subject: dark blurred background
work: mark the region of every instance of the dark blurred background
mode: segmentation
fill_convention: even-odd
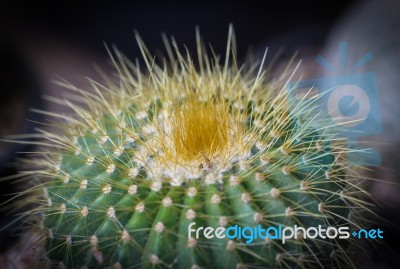
[[[384,131],[382,135],[374,137],[371,141],[379,144],[383,159],[383,166],[371,172],[373,176],[398,183],[397,164],[400,160],[398,119],[400,115],[398,79],[400,68],[400,25],[398,0],[372,1],[284,1],[263,3],[252,1],[171,3],[151,1],[134,3],[121,3],[114,1],[108,3],[60,1],[43,4],[14,1],[1,1],[0,6],[0,136],[32,132],[36,126],[35,121],[44,121],[43,117],[30,111],[31,107],[53,111],[61,108],[42,100],[41,95],[62,96],[62,89],[51,82],[58,75],[79,86],[86,86],[84,76],[98,78],[92,66],[96,64],[105,69],[109,68],[108,57],[104,44],[115,45],[131,59],[140,58],[140,53],[134,38],[133,29],[137,30],[149,48],[154,53],[163,49],[161,32],[174,36],[178,44],[186,44],[190,52],[195,50],[195,25],[199,27],[206,44],[211,43],[215,52],[224,54],[229,24],[233,24],[236,35],[239,60],[243,60],[250,51],[257,58],[269,47],[269,59],[283,47],[280,61],[285,61],[297,51],[303,60],[302,69],[307,76],[314,77],[324,72],[313,61],[318,52],[335,57],[337,41],[349,41],[351,46],[362,48],[363,52],[371,50],[377,62],[372,66],[378,75]],[[392,222],[399,224],[399,212],[396,208],[400,203],[399,188],[395,185],[375,183],[371,188],[381,205],[379,212]],[[395,226],[385,225],[385,237],[389,247],[377,246],[372,268],[391,268],[400,262],[397,256],[399,234]],[[32,147],[0,143],[0,177],[13,176],[16,172],[12,165],[16,157],[24,156],[20,152],[31,151]],[[24,187],[9,181],[0,181],[0,202],[7,200],[10,194]],[[4,229],[0,234],[0,251],[6,254],[15,239],[10,236],[10,229]],[[0,212],[0,228],[13,220],[13,216]],[[0,255],[0,268],[3,261]],[[21,266],[16,260],[16,267]]]

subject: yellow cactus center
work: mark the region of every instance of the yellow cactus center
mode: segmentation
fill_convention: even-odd
[[[206,101],[201,101],[194,95],[190,95],[183,104],[175,106],[172,116],[172,137],[176,153],[184,160],[189,161],[200,158],[207,159],[213,157],[223,150],[229,144],[229,129],[230,131],[229,112],[225,103],[218,100],[209,99]]]

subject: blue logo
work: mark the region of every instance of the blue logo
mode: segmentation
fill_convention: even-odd
[[[371,148],[363,148],[358,146],[358,138],[373,135],[383,132],[380,117],[379,98],[377,88],[376,77],[375,73],[371,72],[357,73],[357,69],[372,60],[372,55],[369,51],[361,57],[355,64],[348,66],[347,59],[348,42],[339,42],[340,65],[336,67],[327,61],[323,56],[319,55],[316,57],[315,61],[328,70],[334,73],[333,76],[300,81],[293,83],[289,83],[287,88],[291,104],[292,113],[295,113],[305,106],[312,106],[314,111],[317,115],[312,115],[317,119],[314,124],[316,129],[321,129],[337,138],[346,139],[350,150],[346,157],[351,165],[375,166],[379,166],[381,162],[381,158],[379,152]],[[322,129],[321,124],[326,125]]]
[[[353,231],[351,235],[355,238],[362,239],[383,239],[383,231],[379,228],[375,229],[371,229],[367,230],[365,229],[361,229],[357,231]]]

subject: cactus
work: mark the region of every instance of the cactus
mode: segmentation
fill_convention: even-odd
[[[81,90],[64,81],[59,84],[71,90],[75,97],[70,100],[58,100],[74,110],[72,117],[45,112],[45,114],[66,120],[64,124],[58,123],[61,133],[39,130],[45,146],[31,161],[36,166],[27,173],[35,184],[28,192],[34,199],[36,207],[26,212],[30,225],[37,226],[41,233],[39,243],[45,247],[47,261],[65,268],[329,268],[342,265],[355,266],[344,252],[352,240],[328,239],[305,239],[301,232],[285,242],[268,237],[264,238],[207,238],[201,230],[197,239],[194,231],[189,238],[190,229],[201,227],[291,227],[295,225],[303,227],[337,228],[354,225],[358,220],[349,216],[366,209],[367,201],[358,198],[360,178],[345,163],[346,146],[333,138],[326,127],[315,128],[312,106],[306,104],[291,109],[285,87],[291,73],[285,70],[279,78],[270,78],[260,65],[238,66],[230,53],[235,39],[230,29],[225,63],[220,63],[217,56],[209,57],[198,38],[198,65],[187,55],[182,54],[175,43],[165,42],[169,57],[168,64],[157,65],[137,34],[138,43],[148,70],[144,71],[117,52],[109,54],[117,72],[117,77],[105,78],[104,84],[92,81],[93,91]]]

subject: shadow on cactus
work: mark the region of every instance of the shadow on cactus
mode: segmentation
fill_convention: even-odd
[[[301,233],[286,241],[258,238],[247,244],[245,239],[214,238],[208,239],[202,234],[197,238],[188,236],[189,225],[217,227],[243,226],[322,227],[359,227],[363,212],[369,212],[370,203],[362,197],[361,177],[346,163],[346,145],[328,133],[323,125],[317,131],[311,124],[315,115],[311,106],[305,104],[290,110],[285,86],[293,72],[288,69],[274,79],[263,67],[264,62],[240,66],[236,64],[233,32],[230,28],[225,61],[221,64],[217,56],[209,56],[197,32],[197,60],[181,53],[174,40],[164,39],[168,55],[163,65],[156,64],[140,37],[136,37],[144,58],[146,71],[128,60],[119,51],[110,54],[118,76],[105,78],[105,83],[91,82],[93,90],[81,90],[64,81],[58,83],[72,91],[70,100],[54,100],[71,108],[75,113],[69,117],[48,112],[42,113],[56,118],[60,132],[39,131],[42,148],[27,162],[35,167],[21,173],[32,183],[32,188],[26,192],[35,208],[25,213],[28,223],[40,236],[37,243],[45,248],[45,258],[50,264],[65,268],[276,268],[313,268],[356,267],[346,253],[349,245],[355,245],[353,240],[306,238]]]

